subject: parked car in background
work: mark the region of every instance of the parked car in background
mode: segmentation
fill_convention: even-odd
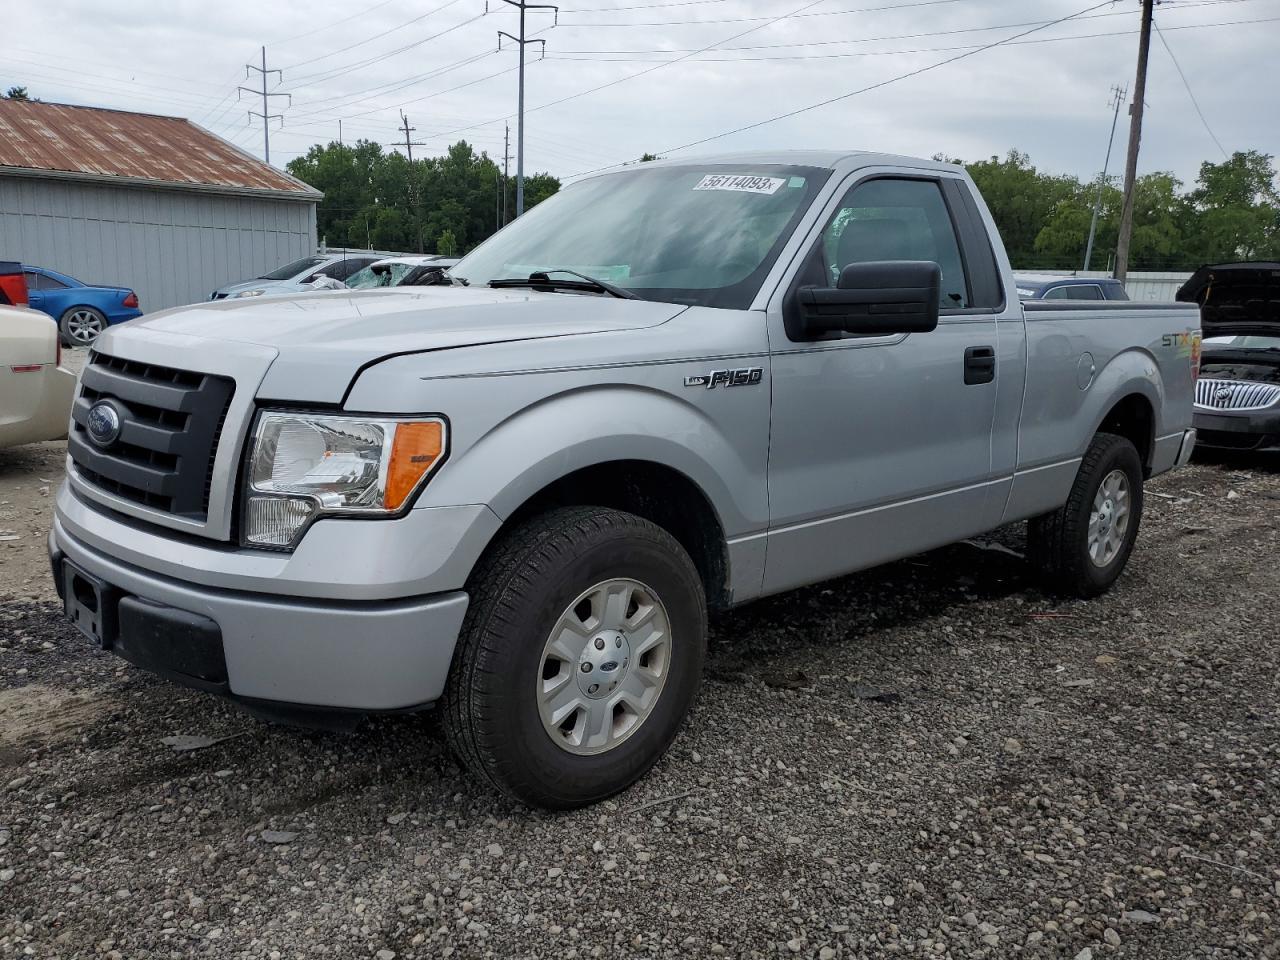
[[[1228,450],[1280,451],[1280,262],[1244,262],[1201,267],[1178,291],[1177,300],[1200,304],[1204,342],[1194,413],[1199,448]]]
[[[26,283],[20,263],[11,261],[0,261],[0,305],[7,306],[28,306],[28,297]]]
[[[0,448],[42,440],[55,440],[66,436],[76,378],[74,374],[61,367],[61,347],[57,329],[42,315],[28,309],[5,305],[0,307]],[[6,283],[0,279],[0,290],[7,290]]]
[[[1048,275],[1015,273],[1014,278],[1018,295],[1023,300],[1093,300],[1126,301],[1130,299],[1122,282],[1112,278],[1067,277]]]
[[[384,254],[344,254],[316,255],[302,258],[252,280],[226,285],[212,292],[210,300],[253,297],[272,294],[307,292],[309,286],[321,277],[325,277],[344,282],[361,269],[376,261],[384,258]]]
[[[426,285],[440,280],[447,268],[459,262],[459,258],[446,257],[439,255],[420,255],[380,259],[354,274],[345,282],[349,289],[369,289],[396,286]]]
[[[995,224],[963,167],[876,154],[793,151],[646,163],[574,182],[486,241],[449,272],[449,285],[248,301],[166,312],[109,332],[84,369],[49,543],[52,573],[69,617],[92,642],[178,682],[231,697],[266,718],[348,724],[353,711],[405,711],[440,701],[443,726],[458,758],[483,781],[530,805],[567,808],[603,799],[638,779],[668,749],[696,696],[706,652],[708,613],[1029,520],[1028,553],[1053,592],[1100,595],[1121,575],[1139,534],[1145,482],[1190,458],[1197,308],[1176,303],[1020,303]]]
[[[51,316],[58,325],[63,344],[74,346],[90,346],[111,325],[117,324],[143,315],[136,292],[126,287],[86,284],[70,276],[45,268],[24,264],[23,269],[30,307]]]

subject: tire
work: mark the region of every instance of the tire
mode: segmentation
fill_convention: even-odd
[[[1028,530],[1028,555],[1039,570],[1046,588],[1055,593],[1083,598],[1094,597],[1108,590],[1124,569],[1137,537],[1143,508],[1143,466],[1132,441],[1114,434],[1098,433],[1086,451],[1066,504],[1056,511],[1031,519]],[[1093,538],[1095,521],[1101,523],[1099,534],[1110,531],[1110,537]],[[1128,508],[1121,523],[1121,505],[1125,500]]]
[[[106,329],[108,324],[105,315],[96,309],[88,306],[76,306],[65,311],[59,322],[59,330],[65,344],[74,347],[90,347]]]
[[[706,604],[701,580],[688,554],[664,529],[637,516],[603,507],[558,508],[529,520],[506,537],[480,562],[469,584],[471,599],[446,686],[442,717],[451,750],[474,776],[532,808],[568,809],[591,804],[619,792],[641,777],[664,753],[679,730],[698,692],[706,646]],[[553,631],[580,643],[552,645]]]

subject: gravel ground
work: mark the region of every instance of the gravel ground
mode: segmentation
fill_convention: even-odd
[[[24,537],[0,545],[0,777],[0,956],[434,958],[438,957],[873,956],[1136,958],[1280,957],[1280,790],[1277,518],[1280,467],[1268,463],[1199,464],[1153,483],[1138,551],[1116,590],[1094,602],[1056,604],[1025,581],[1020,528],[746,607],[716,620],[707,681],[690,723],[664,762],[630,791],[593,809],[555,816],[519,808],[466,780],[444,749],[432,714],[378,719],[345,736],[264,727],[220,701],[174,687],[89,648],[60,619],[44,577],[38,539],[60,454],[52,447],[0,453],[0,521]],[[216,743],[180,753],[166,737],[216,738]]]

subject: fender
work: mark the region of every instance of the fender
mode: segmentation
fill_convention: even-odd
[[[1154,413],[1154,437],[1162,436],[1162,420],[1165,410],[1166,389],[1155,357],[1144,348],[1132,348],[1116,355],[1097,374],[1093,383],[1087,392],[1081,420],[1092,426],[1086,435],[1076,437],[1074,450],[1081,457],[1108,414],[1125,397],[1135,394],[1143,396],[1150,404]]]
[[[760,444],[733,445],[708,411],[688,400],[645,385],[614,383],[596,386],[576,384],[529,403],[495,423],[473,440],[461,435],[465,427],[455,427],[456,444],[445,467],[428,485],[419,505],[485,503],[504,521],[525,501],[551,483],[582,468],[620,460],[652,461],[681,472],[701,489],[715,509],[727,538],[761,530],[767,525],[767,489],[765,479],[767,444],[767,419],[759,421]]]

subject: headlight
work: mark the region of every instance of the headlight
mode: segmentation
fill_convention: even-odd
[[[258,289],[246,290],[238,292],[233,295],[233,298],[255,297],[263,295],[267,290],[260,288]]]
[[[386,516],[400,512],[444,455],[447,427],[441,418],[385,419],[266,411],[259,416],[252,439],[244,527],[246,544],[288,548],[312,519],[323,514]]]

